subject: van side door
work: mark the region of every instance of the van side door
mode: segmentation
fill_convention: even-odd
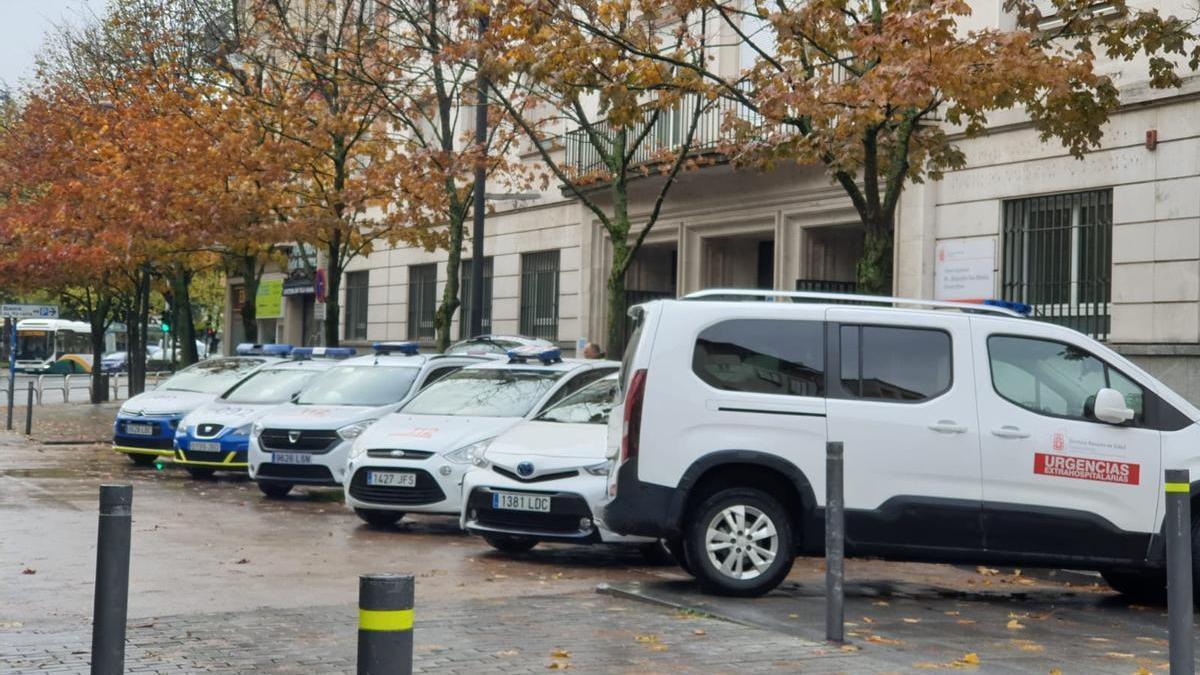
[[[862,308],[828,309],[830,370],[827,406],[828,438],[844,443],[845,498],[847,545],[852,552],[918,558],[925,552],[942,559],[947,551],[976,552],[982,547],[979,430],[977,420],[969,316],[950,312],[902,312]]]
[[[982,437],[983,503],[986,549],[1035,558],[1123,561],[1144,560],[1155,525],[1162,468],[1160,433],[1148,423],[1146,405],[1148,390],[1091,351],[1084,340],[1053,326],[983,317],[973,317]],[[1121,392],[1136,416],[1130,423],[1115,425],[1099,421],[1090,412],[1091,401],[1102,387]]]

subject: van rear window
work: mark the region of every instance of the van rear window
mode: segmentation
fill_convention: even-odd
[[[824,326],[818,321],[744,319],[724,321],[704,329],[697,338],[693,354],[693,371],[700,379],[714,388],[731,391],[798,396],[822,396],[824,392]]]

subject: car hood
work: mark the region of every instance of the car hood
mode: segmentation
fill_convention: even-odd
[[[198,407],[211,402],[216,398],[216,394],[174,390],[155,390],[136,395],[129,399],[121,406],[119,414],[139,416],[156,416],[191,412]]]
[[[218,400],[200,407],[187,415],[180,424],[180,428],[190,427],[201,424],[218,424],[228,428],[235,428],[255,421],[274,408],[282,404],[276,403],[253,404],[239,403],[226,403]]]
[[[520,417],[480,417],[396,414],[385,418],[365,431],[359,442],[369,448],[405,449],[420,450],[438,453],[455,450],[464,446],[499,435],[522,421]]]
[[[561,423],[537,421],[526,421],[498,437],[489,445],[485,457],[490,462],[513,470],[522,460],[533,459],[543,460],[537,464],[558,468],[588,466],[605,461],[607,426],[603,424],[575,423]]]
[[[260,418],[263,426],[269,428],[304,429],[335,429],[364,420],[377,418],[386,413],[391,407],[299,405],[288,403],[275,408]]]

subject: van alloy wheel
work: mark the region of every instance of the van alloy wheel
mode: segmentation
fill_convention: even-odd
[[[755,579],[769,569],[778,554],[779,537],[775,524],[764,512],[752,506],[739,504],[727,507],[716,514],[708,524],[706,536],[706,548],[709,562],[724,575],[739,580]]]

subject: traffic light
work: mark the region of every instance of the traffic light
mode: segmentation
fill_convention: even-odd
[[[171,329],[170,322],[171,322],[170,313],[167,311],[163,311],[160,317],[160,324],[161,330],[164,334],[169,333]]]

